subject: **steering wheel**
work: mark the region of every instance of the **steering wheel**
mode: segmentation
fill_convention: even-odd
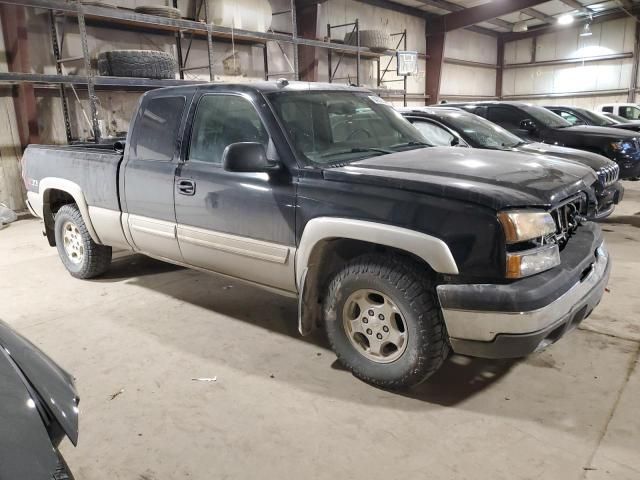
[[[347,141],[352,139],[355,135],[361,132],[365,133],[366,134],[368,138],[372,138],[372,136],[370,132],[363,128],[359,128],[355,130],[354,130],[348,135],[346,139]]]

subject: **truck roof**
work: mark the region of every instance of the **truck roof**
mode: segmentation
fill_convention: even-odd
[[[365,88],[341,84],[297,81],[290,81],[282,80],[249,82],[243,83],[212,83],[204,82],[201,84],[193,84],[181,86],[174,86],[151,90],[144,95],[147,97],[153,97],[171,92],[180,93],[186,93],[198,90],[214,91],[218,90],[231,91],[236,90],[245,92],[250,91],[265,93],[280,91],[338,91],[361,92],[370,92],[370,89]]]

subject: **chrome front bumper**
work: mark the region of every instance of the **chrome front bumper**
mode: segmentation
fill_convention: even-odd
[[[554,342],[585,319],[600,301],[608,281],[611,264],[604,242],[596,249],[594,262],[584,271],[580,280],[561,296],[545,306],[534,310],[509,312],[450,309],[443,308],[443,314],[453,350],[457,353],[493,358],[520,357],[540,349]],[[470,288],[481,288],[481,285],[471,285]]]

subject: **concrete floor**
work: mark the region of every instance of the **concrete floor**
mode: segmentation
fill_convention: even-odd
[[[171,266],[138,256],[119,259],[105,278],[94,281],[77,281],[66,273],[54,249],[48,247],[36,220],[21,220],[0,232],[0,317],[24,334],[76,376],[81,399],[80,443],[75,449],[66,440],[61,447],[78,480],[129,479],[317,478],[472,479],[640,479],[640,316],[640,298],[637,292],[640,275],[640,182],[626,183],[626,199],[603,227],[615,264],[608,290],[600,306],[581,328],[547,350],[522,361],[485,361],[453,356],[436,376],[410,394],[394,394],[371,388],[340,368],[321,334],[308,339],[297,336],[295,302],[222,278]],[[200,377],[218,377],[216,382],[192,381]]]

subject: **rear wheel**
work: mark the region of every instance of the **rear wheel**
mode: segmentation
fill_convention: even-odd
[[[340,361],[353,372],[356,377],[380,387],[394,389],[410,387],[424,381],[441,366],[449,351],[445,326],[432,283],[423,268],[418,268],[416,263],[401,257],[368,255],[354,259],[334,276],[330,284],[325,302],[325,326],[329,340]]]
[[[81,214],[76,205],[71,204],[60,207],[55,217],[55,238],[59,255],[64,265],[72,276],[83,279],[93,278],[102,274],[108,269],[111,261],[112,251],[111,247],[100,245],[93,241],[83,220]]]

